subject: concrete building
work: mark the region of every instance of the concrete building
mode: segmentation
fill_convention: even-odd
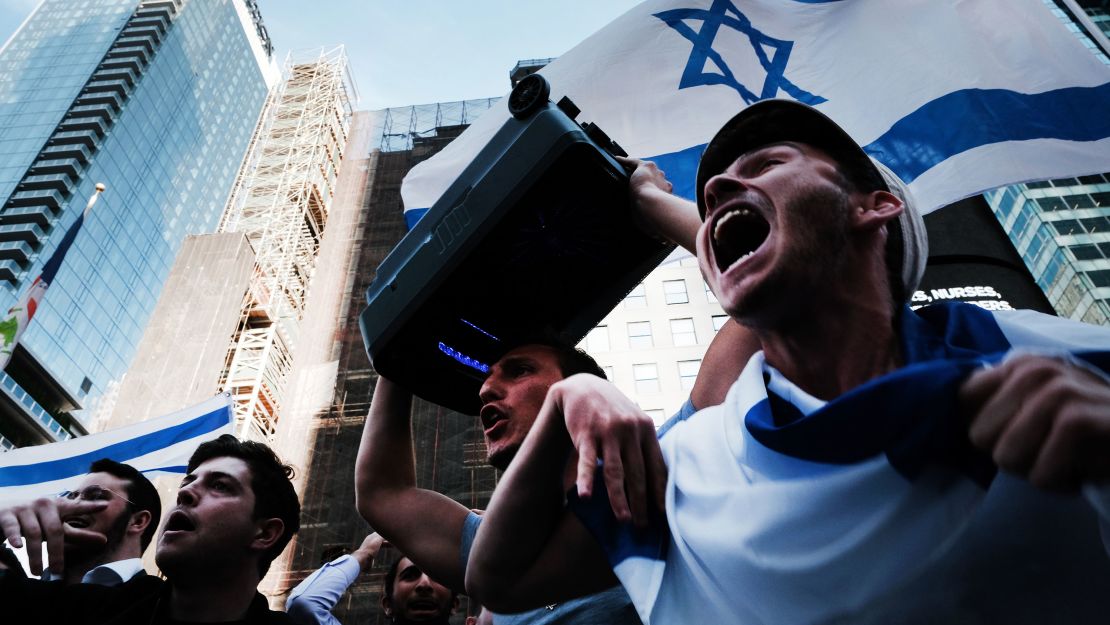
[[[703,280],[695,258],[677,251],[674,260],[664,263],[645,278],[586,338],[580,346],[593,356],[604,369],[607,377],[660,425],[678,410],[687,399],[700,367],[701,359],[716,332],[728,318]]]
[[[495,99],[430,104],[354,114],[343,166],[329,218],[332,225],[322,239],[318,264],[300,333],[301,342],[294,360],[289,391],[290,402],[283,411],[278,440],[299,446],[306,459],[303,469],[302,528],[280,563],[280,577],[275,581],[274,594],[286,591],[328,560],[359,545],[369,528],[354,510],[353,466],[377,377],[366,354],[357,318],[365,305],[365,294],[379,264],[407,231],[400,195],[400,182],[413,166],[442,149]],[[485,445],[475,417],[455,413],[417,399],[412,411],[418,485],[439,491],[469,507],[484,507],[496,483],[496,472],[486,464]],[[344,623],[388,623],[379,607],[382,580],[393,554],[383,553],[371,572],[358,580],[333,612]]]
[[[158,416],[206,399],[221,391],[231,392],[235,403],[236,431],[239,436],[273,443],[313,275],[330,213],[350,123],[350,90],[345,53],[341,47],[285,62],[282,79],[271,92],[215,234],[190,237],[175,262],[171,275],[174,287],[166,289],[115,404],[110,424],[114,427]],[[193,335],[197,340],[176,340]]]
[[[98,181],[108,187],[86,222],[0,382],[0,448],[61,440],[95,428],[95,416],[108,412],[186,233],[210,232],[216,227],[274,75],[270,42],[253,0],[214,2],[191,0],[43,0],[0,51],[0,248],[0,308],[8,309],[39,272],[69,225],[77,218]]]

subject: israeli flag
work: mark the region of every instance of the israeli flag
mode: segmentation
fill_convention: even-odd
[[[200,444],[226,433],[232,433],[231,395],[224,393],[204,402],[174,413],[135,424],[70,440],[14,450],[0,455],[0,505],[51,495],[70,489],[86,474],[91,463],[99,458],[108,458],[131,465],[150,477],[159,474],[184,474],[188,459]]]
[[[677,194],[693,199],[697,163],[705,144],[729,117],[758,100],[787,97],[813,105],[843,126],[866,150],[905,179],[926,212],[997,186],[1033,180],[1110,171],[1110,72],[1040,0],[977,0],[969,3],[928,0],[649,0],[628,12],[540,71],[552,84],[552,101],[568,95],[583,112],[578,121],[593,121],[634,156],[656,161],[675,185]],[[509,116],[504,98],[438,155],[414,168],[401,185],[406,210],[429,208]]]

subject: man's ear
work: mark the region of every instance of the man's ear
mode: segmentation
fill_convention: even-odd
[[[271,518],[258,521],[256,534],[250,546],[260,551],[265,551],[277,543],[281,538],[284,532],[284,522],[278,518]]]
[[[380,601],[383,612],[387,617],[392,615],[392,607],[390,597],[383,594]]]
[[[889,191],[875,190],[864,196],[858,209],[855,213],[856,226],[861,229],[868,230],[876,230],[899,217],[905,208],[901,199]]]
[[[141,510],[132,514],[126,530],[129,534],[141,535],[148,527],[152,519],[151,511],[145,510]]]

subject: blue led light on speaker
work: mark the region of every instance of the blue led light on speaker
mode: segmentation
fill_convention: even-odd
[[[460,321],[494,340],[499,342],[502,340],[497,337],[493,335],[485,330],[474,324],[465,319],[460,318]]]
[[[440,351],[462,364],[469,367],[488,374],[489,370],[489,366],[462,353],[449,346],[445,345],[443,342],[439,342],[438,347]]]

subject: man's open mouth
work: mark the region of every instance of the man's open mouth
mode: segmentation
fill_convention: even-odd
[[[82,529],[88,528],[91,524],[90,518],[82,517],[72,517],[64,520],[65,524],[75,528]]]
[[[503,412],[491,405],[485,405],[480,412],[480,418],[482,422],[483,429],[488,431],[493,426],[506,418]]]
[[[754,253],[767,238],[770,232],[770,224],[756,211],[743,205],[724,212],[716,218],[712,232],[712,240],[714,255],[718,269],[723,272],[736,263]]]
[[[415,600],[408,603],[408,607],[410,611],[440,611],[440,605],[431,600]]]
[[[169,517],[164,527],[164,532],[185,531],[193,531],[196,529],[193,521],[188,516],[181,512],[174,512]]]

